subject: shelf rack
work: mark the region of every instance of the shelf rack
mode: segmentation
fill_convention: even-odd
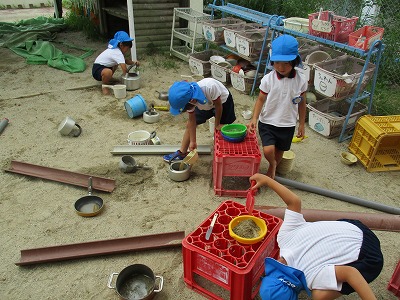
[[[270,15],[229,3],[225,6],[223,0],[221,1],[221,5],[216,5],[217,0],[213,0],[213,4],[208,5],[212,10],[211,17],[214,18],[214,11],[216,10],[243,18],[243,19],[258,23],[268,27],[264,40],[261,53],[263,52],[270,30],[272,30],[271,37],[271,42],[278,33],[282,33],[289,34],[293,36],[305,38],[332,47],[348,51],[365,58],[365,63],[354,94],[349,98],[341,101],[347,101],[350,105],[349,109],[344,122],[339,138],[339,142],[342,142],[353,137],[345,132],[355,103],[364,99],[368,99],[368,114],[371,114],[373,99],[381,56],[384,49],[384,44],[379,40],[374,42],[374,43],[368,51],[353,47],[346,44],[336,42],[304,33],[284,28],[283,23],[284,16]],[[373,55],[376,55],[374,63],[376,67],[372,78],[370,91],[364,91],[360,93],[361,85],[366,70],[368,65],[371,61]],[[261,55],[258,62],[257,73],[263,59]],[[255,85],[255,80],[251,92],[252,95],[254,93]],[[221,46],[225,49],[232,52],[228,47]],[[269,57],[267,57],[266,64],[268,67]]]
[[[201,26],[199,29],[198,26],[202,24],[202,22],[211,18],[211,16],[207,14],[195,11],[191,8],[174,8],[173,22],[172,27],[170,50],[171,54],[183,60],[188,62],[189,58],[189,54],[195,52],[194,47],[201,43],[205,40],[201,33]],[[190,22],[186,28],[175,28],[177,18],[181,18]],[[175,38],[179,40],[184,42],[185,45],[175,45]],[[193,27],[191,29],[191,23]]]

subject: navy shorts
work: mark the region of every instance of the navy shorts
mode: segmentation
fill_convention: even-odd
[[[260,122],[258,122],[258,129],[259,133],[262,143],[263,147],[273,145],[278,149],[282,151],[286,151],[290,150],[291,145],[293,137],[295,131],[295,127],[278,127]]]
[[[111,67],[107,67],[100,64],[93,64],[92,70],[92,74],[93,78],[97,80],[98,81],[102,81],[102,78],[101,73],[103,69],[107,68],[112,70],[112,68]]]
[[[376,235],[366,226],[361,222],[357,220],[341,219],[337,221],[344,221],[353,224],[362,230],[363,234],[363,240],[359,256],[357,260],[346,265],[356,268],[358,270],[368,283],[372,282],[380,274],[383,267],[383,257],[380,246],[380,242]],[[342,289],[340,292],[341,294],[348,295],[355,290],[347,283],[343,283]]]
[[[230,92],[226,102],[222,104],[223,108],[223,109],[221,117],[220,124],[229,124],[233,123],[236,119],[234,107],[234,104],[232,94],[231,96]],[[214,108],[210,110],[201,110],[196,107],[195,110],[196,119],[196,123],[197,125],[205,123],[207,120],[214,116],[215,116],[215,110]]]

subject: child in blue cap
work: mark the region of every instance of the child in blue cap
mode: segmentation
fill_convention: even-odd
[[[254,106],[253,117],[248,125],[249,131],[255,131],[258,122],[258,130],[262,143],[264,155],[269,164],[267,175],[274,179],[276,167],[280,162],[284,152],[290,149],[291,143],[293,138],[298,117],[299,121],[297,137],[301,138],[305,136],[305,127],[306,105],[305,93],[307,89],[307,82],[305,77],[294,68],[302,63],[298,51],[298,43],[296,39],[289,35],[283,35],[273,40],[271,47],[272,51],[270,59],[273,70],[262,78],[259,88],[260,90],[257,100]]]
[[[233,123],[236,119],[233,98],[230,92],[222,83],[215,79],[211,78],[205,78],[196,83],[184,81],[176,82],[169,88],[169,94],[170,114],[177,115],[183,112],[188,112],[189,119],[187,123],[185,132],[182,140],[180,149],[173,153],[163,156],[163,159],[168,162],[172,160],[181,160],[185,158],[188,152],[197,148],[196,135],[196,126],[203,123],[215,115],[215,129],[220,130],[223,125]]]
[[[113,75],[119,65],[122,70],[122,76],[126,75],[128,70],[126,65],[139,65],[139,61],[132,61],[131,59],[125,58],[125,55],[129,53],[129,51],[132,47],[132,43],[133,39],[127,33],[123,31],[119,31],[115,33],[114,38],[109,41],[108,48],[101,53],[96,59],[93,65],[92,70],[92,75],[97,81],[101,81],[103,85],[104,84],[110,84],[112,80]],[[103,94],[109,94],[110,90],[107,88],[103,88]]]
[[[343,219],[335,221],[328,221],[306,222],[301,211],[301,199],[287,188],[266,175],[256,174],[249,178],[257,183],[251,189],[256,189],[262,186],[267,186],[277,193],[287,206],[282,224],[277,235],[277,240],[280,252],[278,261],[268,257],[265,261],[265,274],[260,287],[260,295],[263,300],[279,300],[283,299],[296,300],[299,293],[303,289],[312,294],[312,299],[321,299],[328,300],[333,299],[356,292],[361,299],[376,299],[371,288],[368,284],[378,277],[383,267],[383,256],[381,251],[379,239],[371,230],[358,220]]]

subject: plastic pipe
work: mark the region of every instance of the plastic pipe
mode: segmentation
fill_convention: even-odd
[[[393,207],[378,203],[366,200],[356,197],[337,192],[324,189],[319,187],[298,182],[280,177],[275,176],[275,180],[281,184],[286,185],[302,190],[314,193],[333,198],[355,204],[371,208],[388,213],[393,214],[400,215],[400,208]]]
[[[376,230],[400,232],[400,215],[394,215],[371,213],[347,212],[326,210],[306,209],[302,209],[302,213],[304,217],[307,222],[324,221],[331,221],[341,219],[355,219],[360,221],[371,229]],[[285,208],[266,206],[256,206],[255,209],[262,211],[266,213],[277,217],[283,219],[284,217]]]
[[[5,118],[2,120],[1,119],[0,126],[0,134],[2,133],[5,128],[8,124],[9,123],[9,119]]]

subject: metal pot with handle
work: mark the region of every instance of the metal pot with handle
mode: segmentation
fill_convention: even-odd
[[[131,65],[128,69],[128,71],[126,75],[122,77],[123,84],[126,85],[126,90],[131,91],[136,90],[140,88],[140,77],[138,67],[135,65]],[[134,72],[130,72],[131,68],[135,68]]]
[[[107,286],[111,289],[115,289],[116,293],[120,296],[121,299],[138,300],[150,300],[154,298],[155,294],[162,291],[163,285],[163,276],[155,276],[153,272],[150,268],[145,265],[141,264],[135,264],[129,266],[125,268],[119,273],[112,273],[109,278]],[[112,286],[112,283],[115,276],[118,276],[115,282],[115,286]],[[156,289],[156,283],[158,280],[158,286]]]

